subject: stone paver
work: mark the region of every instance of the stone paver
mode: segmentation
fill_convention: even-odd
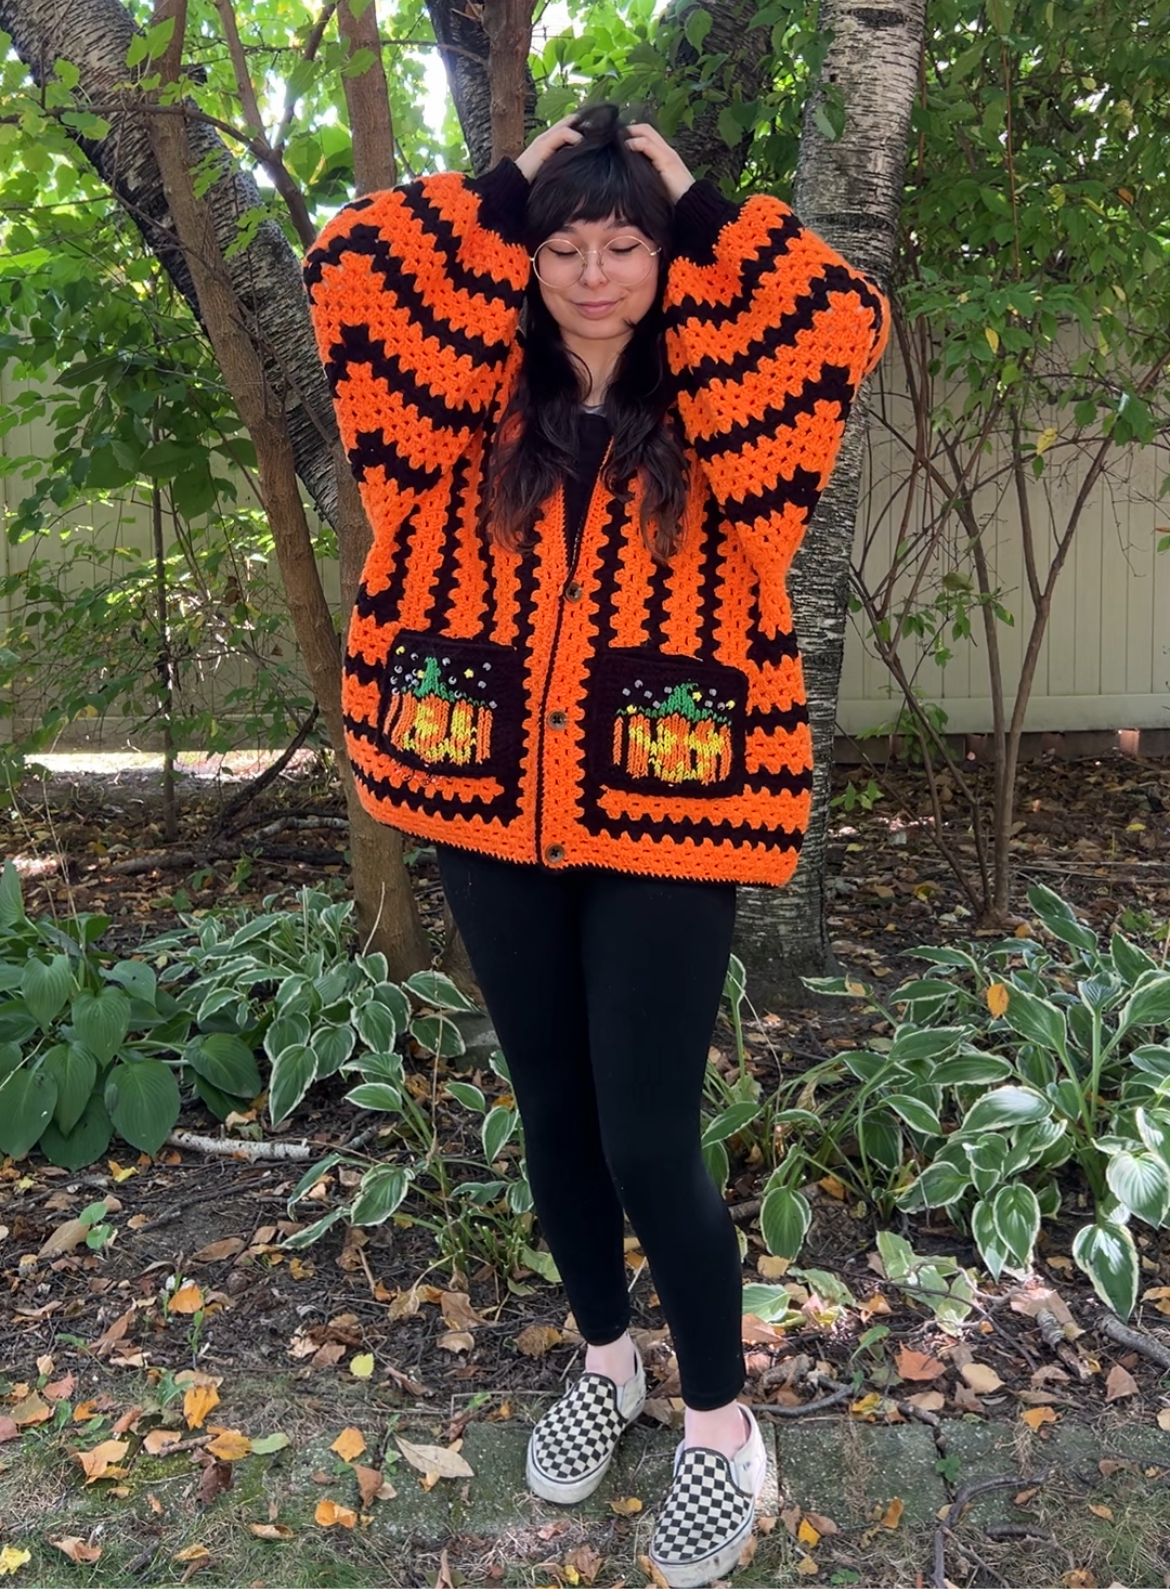
[[[875,1521],[895,1498],[902,1500],[905,1524],[931,1524],[948,1497],[937,1469],[938,1453],[931,1431],[921,1424],[894,1426],[870,1425],[853,1420],[817,1419],[777,1429],[778,1461],[785,1502],[831,1517],[842,1529],[860,1528]]]

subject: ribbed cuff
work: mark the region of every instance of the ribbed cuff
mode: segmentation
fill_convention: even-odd
[[[479,221],[482,225],[494,231],[507,243],[521,245],[530,184],[513,160],[505,157],[483,176],[469,181],[468,186],[479,195],[480,203]]]
[[[683,256],[697,263],[710,263],[714,256],[714,248],[723,227],[737,216],[740,207],[726,198],[715,184],[706,179],[698,179],[679,199],[674,208],[674,248],[676,256]]]

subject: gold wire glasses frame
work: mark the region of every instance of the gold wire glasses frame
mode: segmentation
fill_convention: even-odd
[[[568,287],[580,280],[587,268],[589,257],[596,253],[600,267],[608,280],[620,285],[637,285],[649,275],[661,250],[633,237],[619,236],[600,249],[583,250],[563,240],[543,243],[530,257],[537,278],[545,285],[552,287]]]

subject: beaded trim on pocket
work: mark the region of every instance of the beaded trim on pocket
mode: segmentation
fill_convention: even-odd
[[[598,663],[591,763],[595,774],[605,784],[650,793],[676,793],[687,796],[726,795],[742,788],[746,679],[734,668],[636,648],[622,648],[602,653]]]
[[[514,739],[520,715],[520,658],[508,648],[488,643],[403,631],[396,636],[387,659],[379,726],[383,746],[402,763],[455,776],[485,776],[502,771],[508,747],[501,743],[501,724],[508,739]]]

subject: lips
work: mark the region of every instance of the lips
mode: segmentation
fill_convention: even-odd
[[[610,301],[586,302],[576,303],[574,306],[578,311],[591,317],[599,317],[612,312],[618,307],[618,300]]]

